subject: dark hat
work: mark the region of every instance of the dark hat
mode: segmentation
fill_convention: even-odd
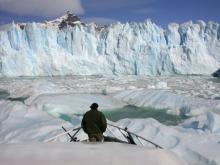
[[[90,107],[92,109],[97,109],[98,108],[98,104],[96,103],[92,103]]]

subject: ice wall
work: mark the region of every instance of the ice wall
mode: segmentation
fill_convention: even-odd
[[[70,24],[61,28],[59,20],[58,21],[41,23],[12,24],[6,25],[0,27],[0,72],[1,76],[31,76],[64,75],[91,75],[95,74],[112,75],[159,75],[182,74],[211,74],[220,67],[220,28],[219,24],[211,22],[207,23],[200,21],[195,23],[189,22],[180,25],[176,24],[169,24],[167,29],[165,30],[148,20],[142,23],[129,23],[123,24],[119,23],[102,28],[94,24],[84,24],[79,22],[75,24]]]

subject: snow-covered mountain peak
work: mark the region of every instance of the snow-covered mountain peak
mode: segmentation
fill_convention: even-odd
[[[61,29],[67,26],[67,25],[74,26],[77,24],[82,24],[79,17],[73,14],[74,13],[67,12],[66,14],[54,20],[46,22],[47,24],[58,25],[59,28]]]

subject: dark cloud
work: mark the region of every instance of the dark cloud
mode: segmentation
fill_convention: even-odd
[[[80,14],[84,13],[84,9],[82,8],[81,1],[79,0],[33,0],[0,0],[0,10],[3,11],[16,14],[25,15],[45,16],[53,17],[54,16],[58,16],[66,12],[67,10],[75,13]]]

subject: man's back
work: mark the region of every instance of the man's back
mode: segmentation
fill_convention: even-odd
[[[107,125],[105,117],[102,112],[101,112],[97,110],[93,109],[87,112],[86,113],[83,117],[82,124],[82,126],[84,130],[87,134],[103,134],[101,133],[105,132]]]

